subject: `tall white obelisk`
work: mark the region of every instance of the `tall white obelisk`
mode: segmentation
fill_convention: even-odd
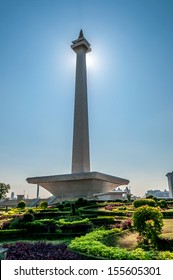
[[[87,86],[86,59],[86,53],[91,51],[90,45],[83,35],[82,29],[81,29],[78,39],[72,42],[71,48],[73,49],[76,54],[76,70],[75,93],[74,123],[73,140],[72,165],[72,173],[68,174],[34,177],[27,178],[27,182],[41,186],[50,192],[60,200],[58,201],[69,200],[82,197],[90,199],[94,198],[96,194],[103,194],[112,190],[121,185],[125,185],[129,183],[129,180],[109,175],[95,171],[90,171],[89,137],[88,118]]]
[[[90,163],[89,140],[88,116],[87,86],[87,82],[86,59],[86,53],[91,51],[90,45],[83,35],[82,29],[81,29],[78,39],[72,42],[71,48],[75,51],[76,55],[76,70],[75,93],[75,100],[74,117],[73,140],[72,163],[72,173],[77,173],[90,172]]]

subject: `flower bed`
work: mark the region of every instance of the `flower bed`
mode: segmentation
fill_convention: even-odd
[[[14,244],[6,244],[2,247],[10,249],[8,250],[6,259],[9,260],[80,260],[84,258],[79,254],[74,252],[67,248],[67,245],[63,244],[53,245],[55,244],[40,242],[34,243],[30,243],[18,242]]]

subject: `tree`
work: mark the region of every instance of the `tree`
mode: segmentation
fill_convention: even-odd
[[[158,208],[153,207],[145,205],[140,207],[134,212],[133,217],[132,217],[135,229],[139,232],[139,236],[141,239],[141,243],[142,243],[148,246],[149,245],[151,245],[156,246],[157,244],[158,235],[160,234],[162,229],[163,223],[163,216],[161,212],[160,212]]]
[[[5,198],[7,193],[8,193],[10,189],[10,185],[8,184],[0,183],[0,199]]]

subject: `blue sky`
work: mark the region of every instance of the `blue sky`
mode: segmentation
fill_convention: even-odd
[[[54,0],[0,0],[0,93],[1,107],[0,130],[0,182],[9,183],[14,194],[28,194],[30,198],[36,196],[36,187],[25,182],[27,177],[58,174],[70,173],[71,167],[74,97],[75,69],[75,53],[70,49],[71,41],[76,39],[81,27],[87,40],[91,43],[92,51],[89,55],[91,63],[88,67],[88,94],[90,138],[91,169],[120,177],[129,179],[132,192],[137,195],[143,195],[147,189],[168,189],[165,174],[173,170],[173,112],[172,108],[173,100],[173,1],[153,0],[104,0],[100,1]],[[45,197],[51,194],[42,189],[40,194]]]

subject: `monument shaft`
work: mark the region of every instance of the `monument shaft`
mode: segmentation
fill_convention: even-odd
[[[79,38],[75,41],[73,41],[72,49],[76,52],[76,70],[75,93],[75,100],[74,117],[73,140],[72,163],[72,173],[81,173],[90,171],[90,162],[89,141],[89,137],[88,116],[88,112],[87,89],[87,82],[86,59],[86,53],[91,50],[90,45],[83,36],[83,33],[80,32]]]
[[[95,198],[94,194],[99,195],[97,194],[105,195],[105,192],[111,191],[121,185],[129,184],[129,180],[124,179],[94,171],[90,172],[89,140],[88,116],[87,87],[86,58],[86,53],[91,51],[90,45],[83,35],[81,30],[78,39],[72,42],[71,48],[76,52],[76,73],[75,96],[74,123],[73,141],[72,164],[72,174],[57,175],[36,177],[27,178],[27,183],[36,184],[43,187],[57,197],[59,201],[75,199],[82,197],[90,199]]]

